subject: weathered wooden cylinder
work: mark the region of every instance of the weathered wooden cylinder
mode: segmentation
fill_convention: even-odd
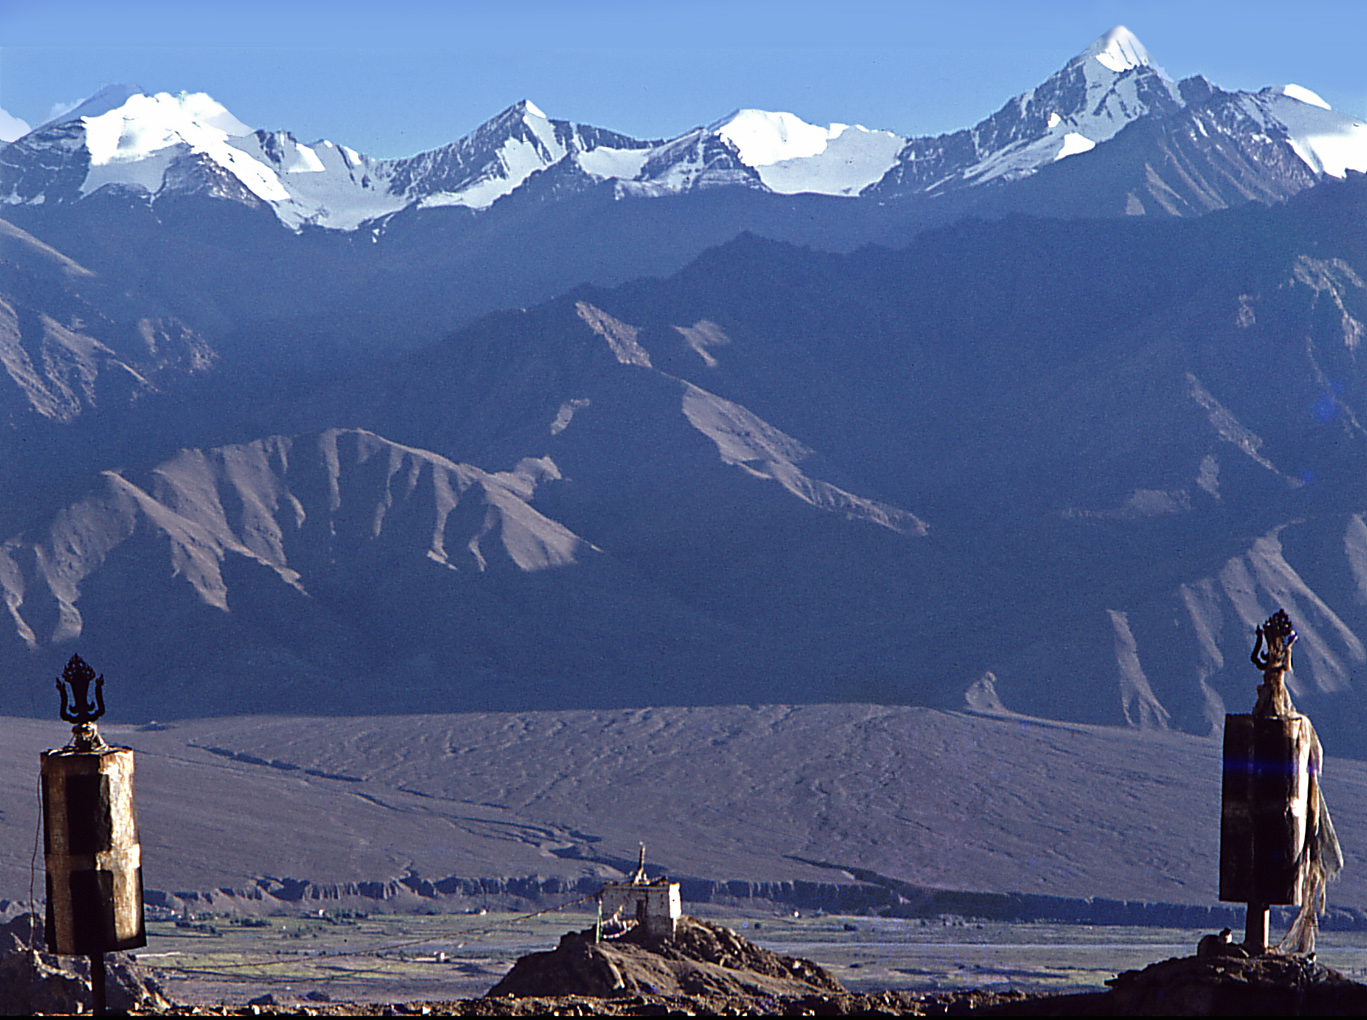
[[[42,753],[41,780],[46,870],[46,939],[49,950],[59,954],[90,955],[145,946],[141,856],[133,785],[134,755],[131,749],[106,746],[88,750],[66,748]]]
[[[1224,734],[1220,879],[1220,900],[1261,905],[1301,905],[1308,882],[1308,860],[1304,854],[1310,788],[1310,758],[1315,739],[1308,718],[1299,715],[1279,716],[1227,715]]]

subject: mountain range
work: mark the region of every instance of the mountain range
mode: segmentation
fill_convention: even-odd
[[[1253,626],[1284,606],[1299,630],[1295,694],[1337,753],[1365,754],[1356,673],[1367,659],[1366,380],[1358,354],[1367,316],[1367,128],[1297,86],[1234,94],[1197,78],[1172,82],[1130,33],[1117,28],[975,128],[928,140],[750,110],[665,142],[554,121],[522,102],[454,145],[405,160],[376,161],[337,144],[251,130],[208,97],[112,90],[0,149],[0,408],[0,581],[7,712],[47,714],[51,675],[74,650],[128,687],[110,701],[123,719],[250,712],[343,713],[852,701],[915,704],[1204,733],[1251,705],[1257,674],[1245,663]]]
[[[95,272],[129,281],[197,328],[209,328],[256,361],[264,350],[308,363],[316,356],[374,349],[377,334],[390,346],[423,344],[490,311],[538,303],[581,283],[611,285],[646,275],[666,275],[743,231],[825,250],[848,251],[870,241],[900,247],[920,230],[967,216],[1191,216],[1253,200],[1280,201],[1324,178],[1367,169],[1367,127],[1294,84],[1248,93],[1223,91],[1198,76],[1174,83],[1129,32],[1117,27],[1049,78],[971,129],[933,138],[909,138],[856,126],[807,124],[792,114],[744,110],[666,141],[636,140],[604,129],[548,119],[534,104],[519,102],[459,142],[403,160],[377,160],[334,142],[301,143],[286,131],[253,131],[205,94],[145,95],[134,87],[113,87],[0,150],[0,197],[6,217]]]
[[[524,99],[458,142],[405,159],[379,160],[325,139],[304,145],[287,131],[252,130],[204,93],[146,95],[133,86],[113,86],[13,143],[0,159],[0,202],[22,206],[75,203],[105,188],[124,190],[151,202],[176,195],[204,194],[271,211],[282,225],[297,232],[309,226],[381,236],[390,217],[399,212],[448,207],[481,212],[546,175],[556,200],[606,184],[616,199],[668,197],[690,192],[739,187],[773,195],[820,195],[878,202],[921,202],[1022,179],[1111,140],[1134,123],[1160,124],[1171,140],[1215,132],[1223,151],[1197,159],[1201,166],[1156,168],[1155,178],[1111,197],[1129,214],[1179,214],[1230,205],[1232,197],[1286,197],[1316,177],[1367,169],[1367,125],[1334,111],[1310,90],[1294,85],[1249,94],[1224,92],[1198,76],[1177,83],[1167,76],[1133,35],[1120,26],[1104,35],[1049,79],[971,129],[933,138],[907,138],[857,125],[812,126],[790,113],[743,110],[669,140],[639,140],[599,128],[551,119]]]

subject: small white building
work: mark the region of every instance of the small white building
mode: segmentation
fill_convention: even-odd
[[[681,912],[680,885],[662,876],[652,881],[647,878],[644,865],[644,844],[642,844],[638,869],[629,881],[606,883],[599,896],[603,916],[610,917],[615,915],[628,922],[633,921],[652,937],[660,937],[674,934]]]

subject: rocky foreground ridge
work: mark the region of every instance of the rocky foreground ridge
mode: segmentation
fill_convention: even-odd
[[[89,963],[86,957],[57,956],[36,947],[45,947],[43,921],[27,913],[0,926],[0,1012],[8,1015],[88,1013],[93,1009]],[[139,966],[126,953],[108,953],[106,957],[106,1007],[116,1013],[155,1013],[171,1007],[159,984],[146,968]]]
[[[567,933],[554,951],[524,956],[487,996],[492,999],[537,999],[548,1009],[556,996],[587,996],[604,1005],[626,1000],[631,1004],[622,1013],[645,1013],[647,1004],[702,1014],[852,1015],[866,1013],[988,1015],[1246,1015],[1269,1013],[1289,1015],[1361,1015],[1367,1008],[1367,988],[1307,957],[1272,953],[1250,958],[1234,947],[1227,954],[1172,959],[1112,978],[1108,992],[1053,996],[978,992],[924,996],[906,992],[851,995],[819,964],[762,949],[722,925],[685,917],[672,937],[652,938],[635,930],[618,940],[595,942],[593,931]]]
[[[969,991],[923,995],[912,992],[850,993],[818,963],[765,950],[721,925],[684,916],[672,937],[650,937],[636,929],[616,939],[596,941],[593,930],[567,932],[554,950],[527,955],[483,998],[455,1001],[392,1003],[333,1003],[325,995],[307,1003],[285,1004],[266,993],[244,1006],[190,1006],[169,1003],[154,977],[122,954],[109,954],[108,1003],[118,1012],[148,1015],[719,1015],[1361,1015],[1367,1011],[1367,987],[1307,957],[1275,953],[1249,958],[1235,947],[1214,955],[1170,959],[1114,978],[1105,992],[1058,995]],[[90,982],[85,960],[52,956],[30,948],[42,942],[42,923],[25,915],[0,928],[0,1007],[11,1014],[83,1012],[91,1008]]]
[[[571,932],[556,951],[524,958],[523,981],[541,980],[567,965],[562,978],[574,974],[573,958],[587,965],[581,976],[607,973],[599,968],[612,957],[625,986],[610,996],[583,994],[502,995],[462,1001],[382,1005],[329,1004],[276,1009],[273,1003],[227,1009],[178,1007],[168,1011],[178,1015],[251,1015],[280,1012],[314,1015],[754,1015],[924,1015],[997,1016],[1284,1015],[1357,1016],[1367,1009],[1367,987],[1307,958],[1274,954],[1249,959],[1180,957],[1117,976],[1107,992],[1052,996],[972,991],[921,996],[910,992],[852,994],[837,988],[801,987],[805,982],[768,974],[769,981],[792,983],[787,992],[753,983],[762,976],[732,969],[731,987],[715,986],[694,993],[628,990],[625,983],[647,973],[695,974],[700,982],[706,961],[681,962],[674,946],[649,962],[650,950],[614,948],[601,956],[585,936]],[[806,961],[796,961],[809,978],[822,969]],[[711,941],[705,933],[697,940],[706,946]],[[632,961],[644,964],[646,971],[633,968]]]

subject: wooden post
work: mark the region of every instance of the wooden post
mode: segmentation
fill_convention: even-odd
[[[1264,904],[1250,901],[1247,905],[1246,926],[1246,936],[1244,942],[1244,946],[1251,955],[1261,955],[1267,951],[1269,936],[1269,908]]]
[[[103,952],[89,954],[90,972],[94,1015],[100,1016],[107,1015],[106,990],[106,972],[105,961]]]

